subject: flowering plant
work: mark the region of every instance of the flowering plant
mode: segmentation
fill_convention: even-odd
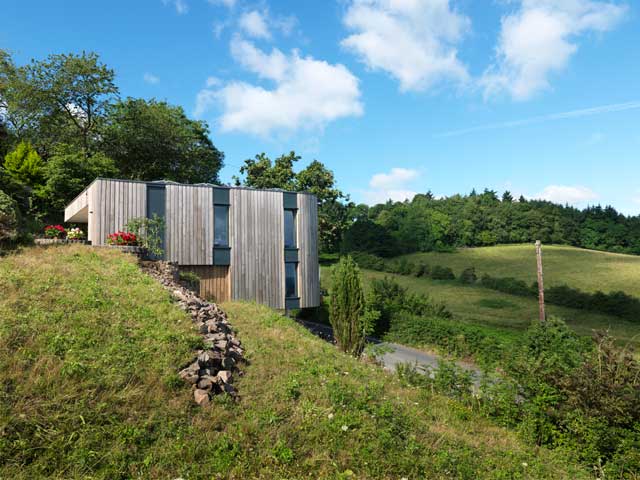
[[[138,240],[136,235],[134,233],[118,231],[107,236],[107,244],[111,245],[126,246],[134,246],[138,244]]]
[[[85,235],[85,234],[80,228],[76,227],[67,231],[67,238],[71,240],[79,240],[84,239]]]
[[[66,234],[66,230],[60,225],[49,225],[44,228],[45,235],[46,237],[53,238],[63,238]]]

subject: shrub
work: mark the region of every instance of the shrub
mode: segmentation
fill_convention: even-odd
[[[394,317],[401,312],[405,312],[419,316],[433,316],[443,318],[450,318],[451,314],[444,305],[433,302],[429,297],[423,294],[415,294],[409,293],[406,287],[401,286],[398,282],[391,278],[385,276],[383,279],[373,279],[370,284],[370,290],[367,298],[367,302],[371,309],[379,312],[380,315],[376,324],[374,331],[377,336],[383,336],[389,329]]]
[[[330,322],[333,328],[334,337],[339,348],[345,352],[357,357],[361,354],[365,344],[366,337],[372,330],[373,323],[377,316],[377,312],[370,311],[366,307],[358,266],[351,257],[347,256],[342,258],[332,269],[332,287],[330,297]]]
[[[469,267],[462,271],[459,278],[460,282],[464,284],[472,284],[476,283],[477,279],[477,275],[476,274],[475,269],[472,265],[472,267]]]
[[[498,278],[485,274],[481,279],[481,286],[513,295],[524,296],[531,296],[537,294],[537,289],[530,288],[524,281],[509,277]]]
[[[417,277],[421,277],[430,275],[431,271],[429,265],[423,262],[420,262],[416,267],[414,271],[414,275]]]
[[[438,265],[435,265],[431,271],[431,277],[435,280],[455,280],[455,275],[451,268]]]
[[[364,252],[353,252],[352,257],[357,264],[360,268],[373,270],[378,271],[384,271],[386,267],[384,260],[376,255]]]
[[[8,195],[1,190],[0,191],[0,246],[16,240],[18,236],[19,218],[19,212],[16,202]]]
[[[165,219],[155,214],[150,218],[135,218],[128,221],[125,228],[135,236],[138,243],[142,246],[152,255],[161,258],[164,252],[162,247],[165,224]]]

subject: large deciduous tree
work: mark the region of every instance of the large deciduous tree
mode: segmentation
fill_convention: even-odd
[[[292,191],[306,191],[316,195],[319,203],[319,234],[321,250],[330,252],[338,250],[343,231],[348,224],[348,207],[343,201],[348,202],[348,197],[335,187],[335,178],[333,172],[325,167],[321,162],[314,160],[305,168],[296,173],[293,165],[302,158],[292,151],[288,154],[281,155],[273,161],[264,153],[256,155],[254,159],[246,159],[239,172],[243,177],[234,177],[236,185],[242,185],[257,188],[279,188]]]
[[[209,131],[206,123],[189,119],[182,108],[154,100],[128,98],[114,104],[109,108],[101,146],[104,152],[115,161],[122,177],[140,180],[156,180],[163,179],[181,182],[196,183],[200,182],[217,183],[219,171],[223,165],[224,154],[215,147],[209,137]]]

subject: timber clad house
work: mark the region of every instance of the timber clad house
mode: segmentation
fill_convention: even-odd
[[[278,309],[306,308],[320,306],[317,199],[313,194],[201,184],[180,184],[166,181],[148,182],[97,178],[65,208],[65,222],[87,223],[88,240],[94,245],[106,245],[107,235],[123,229],[130,219],[157,215],[165,219],[165,230],[162,240],[165,260],[178,263],[180,271],[192,271],[200,277],[200,295],[221,302],[231,300],[251,300]]]

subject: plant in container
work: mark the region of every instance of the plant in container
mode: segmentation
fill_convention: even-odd
[[[107,244],[115,246],[138,246],[138,240],[136,235],[134,233],[118,231],[107,236]]]
[[[67,231],[67,239],[71,241],[77,241],[75,242],[83,241],[85,238],[85,233],[79,227],[75,227],[70,229]]]
[[[45,237],[51,239],[63,239],[66,235],[66,230],[60,225],[49,225],[44,228]]]

